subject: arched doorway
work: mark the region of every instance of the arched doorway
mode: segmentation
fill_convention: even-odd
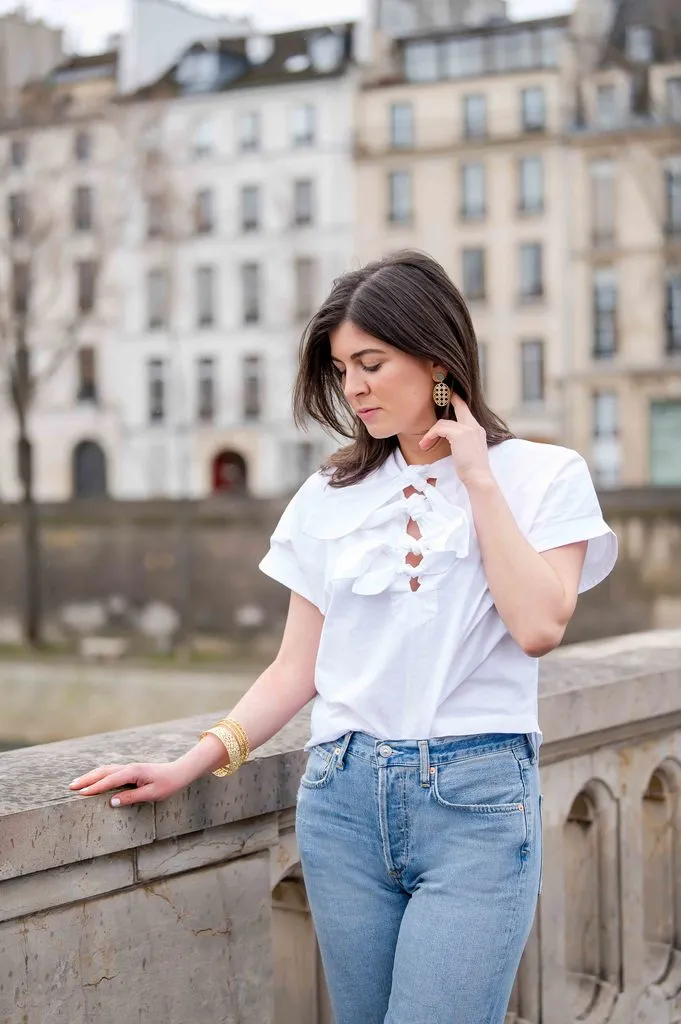
[[[86,440],[81,442],[74,448],[72,469],[73,481],[72,494],[76,498],[104,497],[107,493],[107,476],[106,457],[104,451],[98,443],[90,440]]]
[[[247,466],[245,460],[239,453],[229,450],[223,450],[214,457],[212,468],[212,488],[214,493],[243,493],[247,488]]]

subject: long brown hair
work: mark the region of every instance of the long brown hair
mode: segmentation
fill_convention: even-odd
[[[332,473],[331,485],[339,487],[355,484],[382,465],[398,445],[397,436],[376,440],[353,413],[344,397],[341,381],[331,359],[331,333],[347,320],[368,334],[412,356],[431,359],[447,369],[446,383],[468,404],[476,420],[485,428],[489,447],[513,437],[506,425],[488,408],[482,393],[477,341],[470,314],[464,300],[443,268],[427,254],[406,249],[337,278],[329,295],[306,328],[301,342],[299,368],[293,395],[294,422],[301,428],[311,419],[331,431],[351,439],[351,443],[333,454],[323,467]],[[452,417],[451,406],[443,410],[434,406],[434,415]]]

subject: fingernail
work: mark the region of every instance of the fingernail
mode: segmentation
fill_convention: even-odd
[[[70,784],[71,786],[76,785],[79,781],[79,779],[77,778],[73,780],[72,781]]]
[[[110,802],[111,807],[116,807],[120,806],[121,802],[119,797],[113,797]]]

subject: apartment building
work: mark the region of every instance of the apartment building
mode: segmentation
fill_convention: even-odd
[[[161,78],[124,101],[130,224],[119,264],[125,300],[116,351],[121,439],[117,493],[122,497],[195,496],[246,488],[257,497],[289,492],[317,467],[332,444],[319,429],[302,436],[291,423],[291,396],[302,329],[334,278],[352,265],[354,212],[352,129],[356,86],[353,58],[354,27],[344,25],[270,35],[254,35],[192,46]]]
[[[357,250],[364,261],[406,246],[428,251],[444,265],[468,300],[478,333],[483,378],[489,402],[519,436],[556,442],[566,435],[564,381],[568,365],[568,348],[565,286],[569,274],[567,224],[563,195],[569,187],[563,137],[563,63],[569,19],[552,18],[516,23],[501,19],[482,20],[472,4],[452,25],[400,36],[387,47],[378,42],[376,63],[365,77],[358,99],[357,130]]]
[[[596,479],[604,486],[681,485],[681,8],[664,0],[640,0],[634,3],[613,5],[600,34],[582,26],[577,37],[581,44],[576,71],[577,101],[568,135],[570,176],[574,188],[568,193],[573,268],[571,291],[573,354],[569,381],[571,441],[589,457]]]
[[[5,217],[0,264],[0,498],[14,501],[20,497],[17,444],[19,420],[10,396],[16,372],[19,332],[23,332],[32,398],[23,404],[33,451],[33,479],[37,500],[63,500],[74,494],[101,494],[111,491],[111,466],[118,448],[115,392],[106,361],[115,335],[119,302],[112,256],[120,242],[126,216],[118,185],[119,127],[111,106],[116,93],[117,56],[112,52],[89,57],[72,57],[22,90],[18,111],[0,123],[0,205]]]

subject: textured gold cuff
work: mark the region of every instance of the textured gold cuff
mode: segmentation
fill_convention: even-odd
[[[230,776],[236,772],[241,766],[245,760],[242,755],[240,744],[231,728],[219,724],[201,734],[201,739],[210,734],[214,735],[218,738],[225,748],[229,756],[229,760],[227,764],[213,771],[214,775],[220,777]]]
[[[250,754],[250,744],[248,736],[242,725],[232,718],[226,718],[217,723],[220,726],[224,726],[230,729],[235,735],[240,746],[243,761],[247,760]]]

